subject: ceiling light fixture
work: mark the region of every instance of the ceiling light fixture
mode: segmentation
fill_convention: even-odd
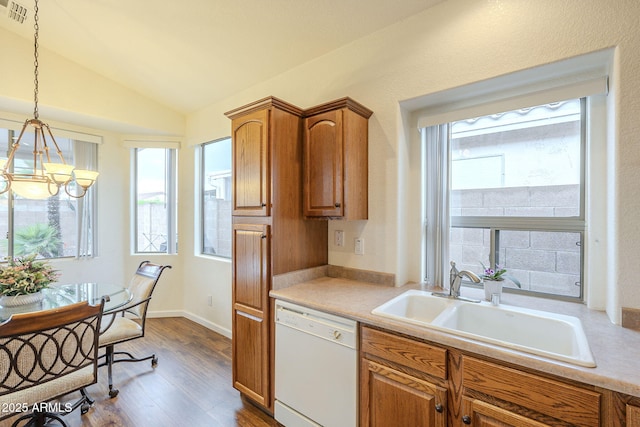
[[[26,120],[17,139],[11,146],[7,159],[0,159],[0,195],[10,190],[22,197],[30,199],[44,199],[58,194],[61,186],[65,187],[65,191],[70,197],[81,198],[94,183],[98,175],[95,171],[75,169],[73,165],[67,164],[48,124],[44,123],[39,119],[38,104],[38,0],[35,0],[34,15],[34,84],[34,118]],[[33,128],[34,137],[33,146],[33,167],[26,170],[16,167],[15,162],[16,153],[28,127]],[[49,144],[46,138],[50,138],[61,163],[52,162],[49,152]],[[81,191],[70,191],[70,185],[75,184]]]

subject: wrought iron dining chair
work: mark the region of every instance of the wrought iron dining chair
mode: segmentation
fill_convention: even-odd
[[[172,266],[155,264],[144,260],[138,267],[129,284],[129,290],[132,295],[132,300],[122,308],[106,315],[103,321],[103,331],[99,340],[99,348],[105,348],[105,352],[99,357],[104,360],[99,363],[99,367],[108,366],[109,397],[118,396],[119,390],[113,387],[113,364],[123,362],[137,362],[151,360],[151,366],[155,367],[159,361],[155,354],[140,358],[134,357],[131,353],[124,351],[115,351],[115,345],[124,342],[144,337],[147,309],[156,285],[163,271]]]
[[[85,391],[85,387],[97,382],[98,348],[98,340],[104,305],[104,298],[99,305],[90,305],[85,301],[55,309],[20,314],[16,314],[0,325],[0,409],[0,420],[13,416],[17,413],[25,413],[14,421],[12,427],[17,426],[24,422],[31,426],[42,426],[54,419],[64,426],[68,426],[61,417],[81,406],[81,414],[86,413],[94,402]],[[79,390],[82,397],[73,403],[62,405],[54,405],[49,401]]]

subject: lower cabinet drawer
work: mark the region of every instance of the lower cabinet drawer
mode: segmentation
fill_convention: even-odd
[[[447,350],[442,348],[370,328],[366,327],[362,327],[361,332],[361,351],[404,366],[408,367],[433,376],[437,378],[447,379]]]

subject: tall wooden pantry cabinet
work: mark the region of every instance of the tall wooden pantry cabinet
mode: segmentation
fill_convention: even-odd
[[[302,204],[302,163],[303,159],[302,130],[303,110],[274,97],[268,97],[225,113],[232,120],[233,204],[233,263],[232,323],[233,345],[233,385],[244,395],[270,412],[273,412],[273,376],[274,336],[273,307],[268,296],[274,275],[327,264],[327,222],[304,219]]]

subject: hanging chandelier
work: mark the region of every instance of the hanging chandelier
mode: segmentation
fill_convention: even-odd
[[[57,195],[62,186],[70,197],[81,198],[94,183],[98,175],[95,171],[75,169],[73,165],[67,164],[62,153],[48,125],[39,119],[38,104],[38,33],[39,29],[38,18],[38,0],[35,0],[34,15],[34,84],[34,118],[26,120],[16,141],[11,145],[7,159],[0,159],[0,195],[10,190],[22,197],[30,199],[43,199]],[[33,129],[34,138],[32,151],[33,159],[33,167],[26,170],[15,167],[16,154],[27,129]],[[50,152],[50,144],[58,156],[60,162],[52,162]],[[75,190],[69,189],[75,185]]]

